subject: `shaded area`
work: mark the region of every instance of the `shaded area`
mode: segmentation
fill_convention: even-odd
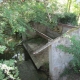
[[[49,75],[48,74],[48,64],[47,67],[45,66],[40,67],[40,69],[37,69],[34,63],[26,50],[23,48],[24,49],[23,52],[25,56],[25,61],[18,61],[17,65],[18,67],[19,72],[19,76],[21,80],[48,80]],[[20,47],[19,50],[21,49]]]
[[[21,80],[48,80],[49,79],[50,80],[48,74],[47,76],[46,71],[38,70],[37,71],[33,64],[31,60],[30,59],[26,61],[18,62],[17,67],[18,65],[19,75],[19,76]]]
[[[38,54],[34,55],[36,54],[33,54],[33,52],[39,49],[45,45],[48,41],[45,39],[41,37],[35,37],[37,38],[30,39],[25,41],[23,44],[26,50],[34,63],[37,68],[38,69],[47,62],[47,64],[49,60],[48,57],[48,49],[49,48],[45,49]]]
[[[19,74],[19,78],[20,76],[21,80],[39,80],[39,78],[38,74],[31,61],[32,60],[27,60],[29,61],[19,62],[18,63],[18,68],[20,73]]]
[[[72,73],[71,74],[65,75],[58,80],[80,80],[80,74],[78,73],[79,74]]]

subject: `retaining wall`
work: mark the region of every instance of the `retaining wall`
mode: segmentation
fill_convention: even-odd
[[[70,29],[74,27],[72,26],[71,26],[64,24],[59,23],[57,27],[53,28],[50,28],[43,25],[39,23],[31,23],[33,28],[34,28],[45,34],[53,39],[54,39],[60,36],[64,33],[68,31]],[[31,38],[35,37],[37,35],[35,31],[34,33],[32,30],[32,32],[28,30],[27,32],[29,32],[27,33],[31,35]]]
[[[49,46],[49,63],[50,75],[52,80],[61,80],[59,78],[61,73],[62,73],[66,66],[67,68],[68,66],[69,61],[70,63],[70,59],[71,61],[73,57],[71,56],[73,55],[63,52],[56,47],[61,44],[62,44],[66,46],[70,46],[71,43],[68,37],[62,36],[60,37],[59,37],[54,40],[53,41],[51,46]],[[70,37],[74,35],[80,36],[80,28],[74,28],[70,30],[66,33],[65,34],[65,35]],[[63,79],[62,78],[62,80],[63,80]]]

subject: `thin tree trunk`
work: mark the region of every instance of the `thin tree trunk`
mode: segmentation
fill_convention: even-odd
[[[72,0],[68,0],[67,5],[67,12],[71,12],[70,11]]]

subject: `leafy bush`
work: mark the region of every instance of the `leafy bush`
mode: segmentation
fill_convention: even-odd
[[[18,70],[16,66],[15,68],[15,60],[1,60],[0,63],[0,80],[20,80],[18,76],[19,75],[19,71]]]
[[[31,18],[32,14],[32,12],[29,8],[28,10],[29,6],[29,3],[23,3],[23,4],[18,0],[15,2],[11,0],[11,3],[10,0],[7,1],[9,2],[3,3],[4,4],[0,6],[0,47],[1,45],[0,49],[0,53],[5,52],[4,51],[4,50],[14,52],[14,49],[18,43],[18,38],[16,39],[17,34],[19,38],[19,35],[20,37],[22,33],[25,32],[26,29],[31,30],[31,28],[29,24],[27,23],[31,20],[32,16]],[[6,47],[3,51],[2,46],[5,46]],[[8,51],[7,53],[9,53]],[[2,49],[2,52],[1,51]]]
[[[47,21],[45,20],[47,20],[47,16],[45,6],[43,3],[36,3],[36,4],[33,9],[35,14],[35,16],[33,20],[35,22],[41,23],[42,24],[47,25]],[[46,17],[45,18],[45,16],[46,16]]]
[[[13,37],[16,33],[17,32],[21,33],[25,31],[25,25],[25,21],[24,21],[22,17],[19,16],[21,16],[18,11],[18,7],[20,6],[14,3],[14,5],[10,4],[10,2],[5,2],[7,3],[3,3],[3,5],[0,5],[0,58],[3,54],[4,56],[3,58],[2,56],[2,59],[4,59],[5,56],[5,58],[6,59],[7,59],[6,57],[7,56],[10,56],[9,53],[10,50],[12,54],[13,53],[17,43],[19,42],[16,42],[14,37]],[[18,76],[19,72],[17,68],[16,66],[15,68],[15,60],[10,60],[8,59],[8,60],[0,60],[0,80],[20,80]],[[21,23],[19,19],[21,18],[21,21],[23,20],[24,22],[22,22]],[[6,52],[6,56],[5,55],[4,53]],[[16,5],[16,10],[15,8]]]
[[[64,16],[59,18],[59,22],[66,24],[78,25],[77,24],[77,16],[73,13],[65,13],[62,15]]]
[[[6,46],[0,46],[0,53],[3,54],[3,53],[6,48]]]
[[[53,27],[57,25],[57,19],[58,19],[56,15],[54,13],[55,9],[54,12],[52,7],[46,7],[48,6],[43,3],[39,2],[38,4],[37,2],[33,9],[34,11],[34,15],[35,17],[33,19],[34,22],[37,22],[44,25],[49,27]],[[53,4],[55,5],[56,3],[52,3],[52,4],[50,3],[53,7]],[[57,6],[55,6],[55,7],[56,7]]]
[[[75,72],[80,72],[80,38],[79,36],[77,40],[77,37],[74,36],[70,38],[71,43],[72,43],[70,47],[66,47],[65,45],[61,45],[57,46],[58,48],[65,52],[67,52],[73,55],[73,58],[70,62],[70,67],[74,69]]]

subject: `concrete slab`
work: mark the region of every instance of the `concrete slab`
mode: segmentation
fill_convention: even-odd
[[[33,52],[43,46],[43,44],[38,45],[33,43],[34,44],[30,43],[26,44],[25,43],[23,44],[25,48],[28,52],[35,65],[37,68],[38,69],[46,63],[50,62],[49,61],[48,56],[49,58],[48,53],[48,48],[45,49],[38,54],[33,54]]]

